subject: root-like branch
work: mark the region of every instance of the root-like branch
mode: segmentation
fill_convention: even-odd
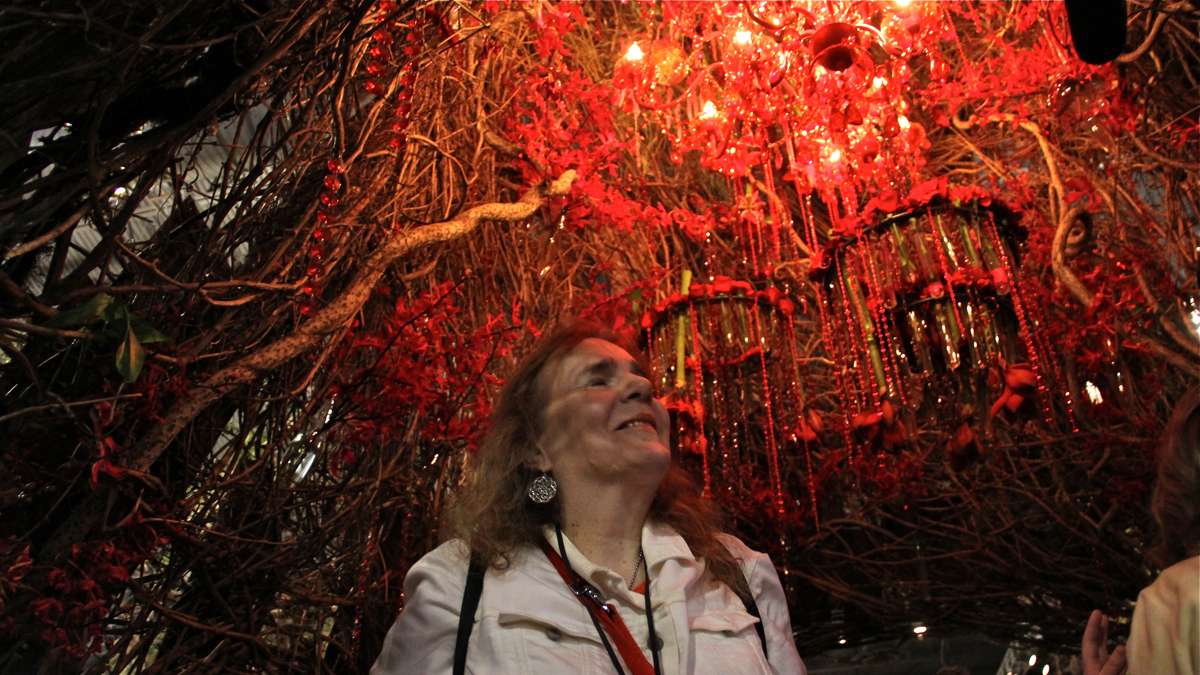
[[[473,231],[484,220],[515,221],[529,217],[544,204],[546,197],[566,195],[576,177],[575,170],[568,170],[547,186],[530,189],[518,202],[482,204],[467,210],[454,219],[392,234],[389,240],[367,259],[341,295],[316,313],[290,334],[241,358],[207,377],[202,383],[192,388],[171,406],[162,419],[130,454],[126,466],[137,471],[145,471],[152,465],[171,442],[206,408],[236,387],[247,384],[318,345],[323,339],[342,328],[360,309],[387,268],[400,257],[418,248],[459,238]],[[47,545],[46,554],[52,557],[66,549],[90,528],[96,516],[95,511],[84,509],[77,512],[56,534]]]

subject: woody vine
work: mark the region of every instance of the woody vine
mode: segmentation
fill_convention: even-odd
[[[1196,5],[1130,1],[1127,51],[1110,64],[1090,66],[1073,55],[1063,6],[1044,3],[613,3],[183,2],[146,8],[93,0],[52,15],[26,2],[3,5],[14,26],[0,69],[8,108],[0,154],[0,330],[5,520],[0,546],[0,665],[6,672],[363,671],[399,608],[403,571],[437,540],[436,520],[483,428],[495,388],[522,349],[566,312],[595,316],[641,340],[672,410],[680,459],[729,515],[731,528],[771,556],[784,574],[802,653],[908,635],[914,622],[936,631],[978,630],[999,640],[1069,646],[1092,606],[1120,615],[1152,573],[1140,553],[1153,534],[1145,509],[1154,439],[1174,398],[1200,375]]]

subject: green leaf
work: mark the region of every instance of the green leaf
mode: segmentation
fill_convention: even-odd
[[[144,319],[131,313],[129,315],[130,325],[138,340],[143,344],[149,344],[163,342],[168,342],[171,338],[161,332]]]
[[[132,327],[131,323],[127,318],[125,338],[117,348],[115,364],[118,371],[127,383],[134,383],[139,376],[144,364],[145,354],[140,342]]]
[[[119,300],[111,303],[103,313],[102,319],[109,324],[103,332],[114,338],[123,336],[124,332],[120,330],[120,326],[112,326],[111,324],[129,324],[141,344],[147,344],[170,341],[169,336],[165,335],[144,319],[130,311],[127,305]]]
[[[68,329],[89,325],[95,322],[105,315],[107,309],[113,301],[113,297],[105,293],[100,293],[93,296],[80,305],[63,311],[46,321],[45,325],[49,327]]]
[[[106,308],[102,315],[103,321],[113,323],[124,322],[130,314],[127,306],[124,302],[118,301],[114,301]]]

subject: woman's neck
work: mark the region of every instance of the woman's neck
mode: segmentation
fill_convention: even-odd
[[[562,509],[562,525],[564,533],[587,559],[596,565],[609,568],[630,581],[634,581],[638,574],[635,570],[641,547],[641,533],[654,495],[629,495],[625,490],[599,490],[587,492],[573,500],[565,498]]]

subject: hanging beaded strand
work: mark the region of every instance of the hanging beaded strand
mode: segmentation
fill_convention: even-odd
[[[729,428],[726,416],[726,399],[721,382],[718,378],[718,368],[714,367],[708,371],[711,378],[708,389],[717,437],[717,443],[720,454],[720,473],[727,490],[731,488],[730,461],[730,447]],[[722,350],[720,346],[724,343],[726,332],[715,314],[726,312],[723,304],[718,307],[718,312],[705,312],[707,320],[706,329],[707,335],[711,336],[714,344],[713,355],[714,362],[719,363],[722,357]]]
[[[1072,392],[1067,384],[1067,378],[1058,359],[1050,358],[1044,359],[1043,368],[1048,361],[1047,374],[1050,380],[1063,388],[1063,400],[1067,413],[1070,426],[1073,432],[1079,432]],[[1039,354],[1044,355],[1053,353],[1048,344],[1044,332],[1038,329],[1036,317],[1029,317],[1029,330]],[[1000,236],[992,210],[988,209],[988,215],[989,223],[997,240]],[[1017,288],[1020,279],[1013,277],[1010,281],[1010,287],[1013,293],[1024,293]],[[999,241],[998,245],[1003,255],[1009,250]],[[1048,408],[1052,401],[1047,401]]]
[[[895,396],[901,405],[905,405],[907,400],[895,355],[897,340],[889,320],[887,290],[882,283],[875,258],[870,247],[872,242],[865,240],[861,256],[865,257],[865,265],[870,291],[876,302],[871,303],[877,328],[877,338],[887,374],[889,393]]]
[[[694,303],[688,302],[689,323],[692,341],[693,383],[694,397],[696,408],[700,449],[702,457],[703,485],[703,497],[711,497],[711,477],[708,444],[705,434],[705,419],[707,415],[703,397],[703,380],[704,376],[703,359],[699,337],[698,316],[699,312]]]
[[[791,386],[798,410],[797,416],[799,424],[807,425],[809,420],[805,419],[807,411],[807,403],[799,373],[799,361],[796,350],[796,337],[794,327],[794,317],[789,313],[786,318],[785,338],[788,345],[792,366],[791,373],[792,377]],[[813,520],[815,530],[820,530],[820,521],[810,442],[808,438],[799,438],[804,450],[806,474],[806,482],[809,494]]]
[[[940,265],[943,283],[948,296],[958,340],[950,348],[957,350],[961,339],[963,324],[959,311],[953,280],[948,252],[950,244],[943,234],[938,215],[930,208],[925,211],[930,223],[935,251]]]
[[[773,170],[765,170],[766,185],[769,192],[768,197],[769,210],[772,216],[770,229],[772,253],[769,262],[778,263],[781,259],[781,252],[780,229],[783,225],[783,214],[780,209],[776,195]],[[774,152],[768,146],[763,153],[765,157],[770,158]]]
[[[1044,381],[1041,360],[1028,323],[1016,270],[1003,243],[994,219],[990,223],[991,235],[1009,278],[1010,294],[1017,319],[1021,336],[1026,348],[1035,379],[1042,411],[1049,428],[1054,428],[1053,416],[1049,403],[1049,390]],[[1068,411],[1072,429],[1076,428],[1073,409],[1068,403]]]
[[[779,455],[775,429],[771,392],[766,364],[767,354],[765,346],[765,339],[762,333],[759,315],[758,303],[754,302],[751,307],[752,322],[753,330],[752,335],[756,344],[761,350],[759,359],[763,399],[767,425],[767,440],[770,477],[772,488],[776,513],[781,516],[785,514],[785,507],[782,489],[782,481],[779,462]]]

